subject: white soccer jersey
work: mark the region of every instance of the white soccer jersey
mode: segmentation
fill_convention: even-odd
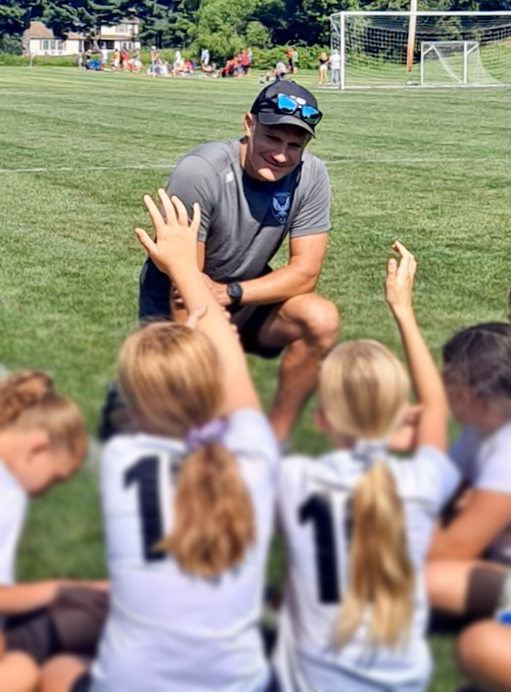
[[[473,489],[489,491],[511,495],[511,420],[492,434],[485,437],[479,430],[473,427],[467,427],[463,429],[460,435],[449,450],[449,454],[460,471],[463,477]],[[511,564],[511,524],[495,540],[489,550],[488,557]]]
[[[253,503],[256,528],[256,541],[241,564],[214,579],[204,579],[184,573],[170,556],[153,550],[154,544],[171,531],[174,482],[185,454],[183,442],[142,434],[117,436],[106,446],[100,465],[102,499],[112,596],[111,609],[97,659],[93,667],[93,692],[259,692],[265,688],[269,674],[258,629],[268,548],[274,521],[274,507],[279,451],[269,424],[260,411],[246,409],[231,415],[223,442],[234,454]]]
[[[15,583],[15,566],[17,549],[24,523],[28,502],[28,495],[4,464],[0,460],[0,586],[9,586]],[[0,628],[2,627],[4,619],[0,613]]]
[[[282,464],[278,489],[278,521],[286,546],[288,573],[274,664],[283,692],[370,692],[378,690],[416,692],[424,689],[430,674],[431,664],[424,636],[427,623],[428,609],[422,576],[422,569],[437,514],[458,485],[459,474],[444,454],[431,447],[422,447],[410,461],[386,458],[405,508],[406,530],[410,555],[417,573],[414,611],[409,640],[398,652],[383,648],[367,650],[367,620],[358,629],[350,642],[340,650],[332,646],[332,635],[347,584],[350,534],[350,502],[354,488],[364,471],[363,463],[348,451],[337,450],[316,460],[300,456],[287,458]]]

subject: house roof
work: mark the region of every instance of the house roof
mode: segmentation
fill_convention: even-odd
[[[45,26],[42,22],[36,21],[31,21],[29,26],[24,33],[23,36],[24,39],[55,39],[54,34],[52,30]]]
[[[106,40],[132,40],[133,37],[131,33],[118,33],[112,34],[102,33],[99,37],[99,41]],[[134,37],[137,38],[139,37]]]
[[[54,39],[56,38],[52,30],[39,21],[31,21],[29,26],[22,36],[24,41],[31,39]],[[114,33],[110,33],[101,31],[99,38],[102,40],[131,40],[133,36],[132,32]],[[66,39],[84,39],[85,35],[84,34],[71,31],[66,34]],[[128,18],[119,23],[135,24],[139,23],[139,18]]]

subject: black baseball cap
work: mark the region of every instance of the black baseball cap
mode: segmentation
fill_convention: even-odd
[[[263,88],[256,98],[251,107],[250,112],[257,115],[258,121],[265,125],[294,125],[300,127],[315,137],[314,127],[319,123],[322,115],[318,108],[317,100],[312,93],[302,86],[292,80],[278,80]],[[290,97],[297,105],[295,113],[287,113],[278,108],[277,99],[280,94]],[[302,106],[308,106],[317,111],[317,117],[305,118],[302,110]]]

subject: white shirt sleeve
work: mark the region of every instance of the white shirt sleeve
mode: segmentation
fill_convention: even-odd
[[[0,462],[0,494],[1,498],[0,509],[0,585],[12,585],[15,581],[15,566],[17,549],[24,523],[28,500],[25,493]]]
[[[262,412],[255,409],[241,409],[232,414],[228,420],[228,429],[224,436],[223,443],[235,456],[240,456],[257,461],[264,461],[276,467],[280,458],[279,448],[271,427],[266,417]]]
[[[446,454],[434,447],[428,446],[422,446],[416,452],[413,458],[413,462],[417,476],[414,480],[415,485],[420,491],[420,495],[426,499],[434,513],[438,514],[447,501],[451,498],[461,482],[461,477],[458,470]]]
[[[476,464],[477,475],[473,480],[473,487],[477,489],[497,492],[507,494],[511,494],[511,426],[508,425],[481,442],[477,455]]]

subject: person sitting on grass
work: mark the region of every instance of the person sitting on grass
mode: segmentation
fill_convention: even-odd
[[[402,363],[382,344],[366,339],[338,344],[324,360],[319,376],[317,424],[333,441],[334,450],[318,459],[295,455],[283,459],[278,489],[278,523],[284,539],[288,571],[274,663],[281,689],[287,692],[305,692],[309,690],[363,692],[418,692],[426,688],[432,669],[425,636],[429,610],[421,574],[436,516],[459,484],[459,474],[446,455],[448,406],[440,377],[415,320],[412,304],[412,286],[417,262],[400,242],[392,246],[400,256],[399,265],[394,258],[388,261],[385,297],[399,328],[421,414],[416,433],[416,452],[404,461],[388,453],[391,440],[407,409],[409,377]]]
[[[29,499],[44,493],[54,484],[65,480],[78,469],[86,454],[87,436],[81,413],[73,402],[55,392],[51,378],[43,373],[27,369],[10,375],[0,383],[0,674],[0,691],[5,692],[28,692],[35,689],[38,677],[38,667],[58,653],[67,652],[92,655],[99,637],[108,605],[108,595],[91,584],[59,580],[16,584],[14,576],[16,554]]]
[[[184,204],[159,190],[165,220],[150,196],[144,198],[157,236],[154,242],[139,228],[135,233],[157,266],[172,278],[196,327],[172,322],[151,322],[127,338],[120,352],[118,371],[119,386],[141,432],[114,436],[104,449],[100,469],[103,510],[110,573],[112,580],[112,606],[96,661],[88,675],[83,661],[65,657],[48,665],[43,674],[42,692],[129,690],[133,692],[208,692],[231,690],[264,692],[269,682],[269,667],[265,658],[258,625],[261,608],[267,554],[273,523],[273,510],[279,450],[270,426],[261,409],[241,346],[222,309],[202,279],[196,255],[199,208],[195,205],[190,228]]]
[[[489,322],[465,328],[453,335],[443,347],[443,376],[453,416],[463,428],[450,450],[450,455],[460,471],[463,481],[449,521],[435,531],[428,558],[427,577],[429,596],[434,607],[445,612],[470,618],[490,617],[498,606],[506,581],[506,568],[511,567],[511,323]]]

